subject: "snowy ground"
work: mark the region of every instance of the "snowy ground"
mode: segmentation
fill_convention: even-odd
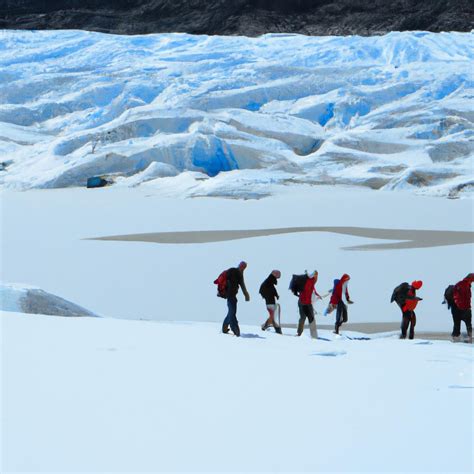
[[[3,471],[56,472],[105,472],[195,471],[206,472],[250,471],[321,472],[472,472],[473,414],[473,346],[448,342],[400,341],[396,337],[363,341],[340,339],[312,341],[307,333],[300,338],[264,333],[254,326],[243,326],[241,339],[219,333],[218,323],[170,323],[93,318],[63,318],[5,313],[1,315],[2,343]],[[332,334],[320,331],[321,338],[332,339]]]
[[[295,35],[266,35],[259,38],[177,35],[118,36],[76,31],[0,31],[0,184],[14,188],[83,186],[87,178],[100,173],[113,177],[117,185],[134,186],[147,181],[159,187],[168,183],[175,196],[190,195],[248,196],[249,186],[261,187],[270,182],[290,183],[295,182],[362,185],[373,189],[408,190],[436,195],[466,195],[472,191],[473,124],[472,33],[447,33],[405,32],[373,37],[310,37]],[[186,170],[200,172],[185,179],[172,177]],[[211,178],[225,170],[237,170],[234,174]],[[200,186],[210,176],[208,186]]]
[[[176,199],[167,197],[167,190],[144,186],[133,188],[35,190],[24,192],[2,191],[1,280],[6,283],[23,283],[35,286],[73,302],[97,314],[132,319],[222,321],[226,303],[215,296],[213,281],[221,271],[245,259],[249,264],[246,273],[246,282],[251,295],[251,303],[239,302],[239,319],[245,324],[259,324],[265,316],[264,304],[257,292],[260,284],[275,266],[283,272],[280,287],[283,323],[295,323],[297,319],[296,299],[287,289],[292,274],[316,268],[319,272],[318,290],[325,293],[344,272],[351,274],[350,291],[355,304],[350,307],[350,322],[397,322],[400,318],[399,308],[389,302],[393,288],[401,282],[421,279],[425,284],[418,294],[424,298],[417,311],[419,330],[450,332],[452,324],[451,315],[442,304],[444,289],[472,271],[473,243],[433,247],[353,250],[344,248],[388,243],[392,241],[323,232],[300,232],[217,242],[186,244],[160,244],[143,242],[87,240],[96,237],[166,231],[239,230],[310,226],[349,226],[389,229],[445,230],[470,232],[472,242],[472,200],[449,200],[398,193],[349,188],[295,186],[268,186],[273,196],[265,199],[244,201],[218,198]],[[334,315],[324,318],[321,314],[318,318],[319,324],[332,324]],[[315,308],[321,313],[325,304],[317,303]]]

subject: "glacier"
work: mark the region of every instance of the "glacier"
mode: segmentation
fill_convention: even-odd
[[[317,184],[365,186],[375,190],[406,190],[417,193],[453,197],[470,196],[474,187],[473,170],[474,140],[473,33],[392,32],[384,36],[313,37],[289,34],[269,34],[256,38],[174,34],[123,36],[80,31],[23,31],[1,30],[0,35],[0,186],[13,189],[84,187],[88,176],[105,175],[117,186],[151,186],[186,196],[209,195],[258,198],[267,194],[270,185]]]

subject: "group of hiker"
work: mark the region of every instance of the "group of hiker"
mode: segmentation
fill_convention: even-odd
[[[318,272],[314,270],[300,275],[293,275],[289,288],[298,299],[298,305],[299,317],[296,335],[301,337],[307,319],[311,336],[315,340],[318,336],[315,318],[314,302],[330,295],[329,303],[323,314],[327,315],[336,310],[334,333],[338,335],[341,325],[348,321],[348,305],[353,303],[349,296],[348,285],[351,276],[345,273],[340,279],[334,279],[333,288],[325,295],[320,295],[316,289],[316,283],[318,279]],[[245,297],[246,302],[250,300],[250,296],[245,285],[244,273],[248,263],[242,260],[237,267],[233,267],[222,272],[214,282],[217,286],[217,296],[227,299],[228,311],[222,326],[222,332],[226,334],[230,331],[236,336],[240,336],[240,329],[237,317],[237,295],[240,288]],[[465,322],[469,342],[472,342],[471,285],[474,280],[474,273],[469,273],[465,278],[454,285],[450,285],[446,288],[443,301],[451,311],[453,319],[452,340],[457,343],[460,339],[461,322]],[[403,282],[393,290],[391,302],[396,302],[402,311],[401,333],[400,338],[414,339],[416,320],[415,309],[422,298],[418,297],[416,292],[423,286],[422,280],[416,280],[411,283]],[[265,302],[268,317],[261,327],[263,331],[273,327],[276,333],[281,334],[279,295],[276,287],[282,273],[278,270],[273,270],[260,286],[259,292]]]
[[[445,289],[443,302],[451,311],[453,322],[453,330],[451,334],[453,342],[459,342],[461,334],[461,323],[464,322],[468,338],[468,342],[472,343],[472,322],[471,299],[471,285],[474,281],[474,273],[469,273],[466,277],[454,285],[450,285]],[[391,302],[396,302],[402,311],[401,338],[405,339],[409,329],[408,338],[414,339],[414,330],[416,323],[416,315],[414,310],[422,299],[416,295],[416,291],[422,287],[423,282],[419,280],[415,280],[411,284],[404,282],[395,288],[391,298]]]

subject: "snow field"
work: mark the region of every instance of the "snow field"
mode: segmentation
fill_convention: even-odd
[[[348,272],[351,276],[350,293],[355,303],[349,309],[349,322],[400,322],[400,311],[390,300],[393,288],[403,281],[424,280],[424,285],[419,294],[423,299],[418,308],[417,330],[450,332],[452,328],[451,314],[442,303],[445,287],[461,279],[472,270],[473,244],[393,250],[344,250],[345,247],[385,243],[390,241],[323,232],[307,232],[198,244],[161,244],[138,242],[87,240],[96,237],[153,232],[182,231],[266,229],[315,225],[465,231],[472,231],[472,202],[468,200],[444,200],[405,193],[373,192],[365,189],[297,186],[285,187],[271,185],[266,189],[274,195],[266,199],[246,201],[220,198],[176,199],[167,197],[167,192],[144,186],[133,188],[38,190],[23,192],[3,191],[0,278],[5,282],[25,282],[78,304],[97,314],[129,319],[222,321],[226,311],[224,300],[217,298],[214,280],[223,270],[236,265],[243,259],[248,262],[245,278],[251,297],[250,303],[239,300],[238,318],[242,324],[261,324],[266,316],[265,304],[258,294],[259,285],[275,267],[283,273],[278,286],[283,323],[296,323],[298,316],[296,299],[287,288],[292,274],[315,269],[319,271],[318,291],[325,292],[333,286],[333,280]],[[316,305],[318,324],[333,324],[335,315],[321,316],[327,300]]]
[[[472,346],[442,342],[404,341],[388,338],[365,341],[312,341],[307,332],[300,338],[263,333],[256,327],[242,325],[242,338],[219,334],[219,324],[193,323],[163,323],[95,318],[60,318],[2,313],[3,381],[4,471],[126,471],[199,471],[424,472],[472,472]],[[320,336],[331,339],[332,335],[322,330]]]

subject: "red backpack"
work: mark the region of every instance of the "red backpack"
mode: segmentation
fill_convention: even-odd
[[[226,289],[227,291],[227,270],[224,270],[213,283],[217,285],[217,296],[223,298],[227,298]]]

